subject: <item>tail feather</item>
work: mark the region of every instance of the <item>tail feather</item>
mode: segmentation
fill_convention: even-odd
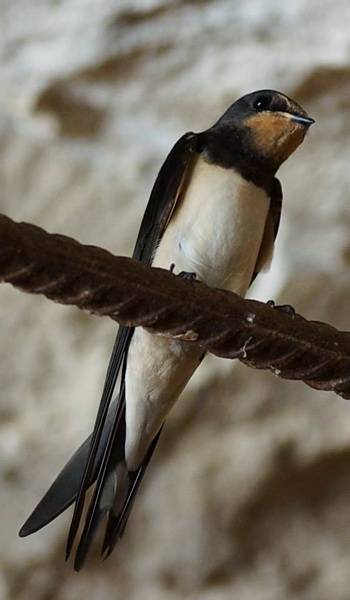
[[[76,571],[80,571],[84,565],[90,548],[103,520],[109,511],[113,502],[116,492],[116,482],[115,475],[112,471],[103,483],[103,492],[100,498],[99,503],[95,505],[92,511],[90,505],[85,526],[81,538],[80,538],[74,561],[74,568]]]
[[[135,500],[136,495],[156,446],[163,427],[163,425],[152,442],[145,458],[140,468],[135,472],[128,471],[128,492],[122,507],[119,502],[117,511],[116,508],[116,502],[110,509],[101,553],[105,560],[111,554],[118,540],[122,537]],[[118,495],[115,499],[118,500]]]
[[[104,448],[103,454],[92,498],[89,505],[83,529],[75,556],[74,567],[77,572],[83,567],[93,540],[98,530],[103,517],[109,512],[115,500],[116,494],[122,493],[122,490],[116,490],[115,485],[115,472],[117,468],[124,460],[125,428],[125,405],[123,405],[114,421]],[[123,396],[124,390],[120,390]]]
[[[159,438],[162,428],[155,437],[140,468],[134,472],[128,471],[124,458],[125,426],[125,408],[116,420],[116,414],[120,407],[118,400],[114,400],[109,410],[96,455],[89,483],[89,487],[96,482],[93,496],[89,505],[83,531],[77,548],[74,565],[75,570],[79,571],[84,565],[93,540],[104,518],[108,515],[101,553],[104,559],[110,555],[118,540],[122,537],[133,506],[135,498]],[[49,523],[75,502],[80,488],[82,474],[86,465],[91,444],[92,433],[74,454],[59,474],[51,486],[22,527],[19,534],[22,538],[36,532]]]
[[[84,565],[90,548],[104,517],[108,514],[108,518],[101,553],[105,560],[111,554],[117,542],[123,535],[138,490],[161,433],[161,429],[154,439],[140,468],[135,472],[129,471],[120,452],[114,452],[110,449],[109,456],[105,458],[105,467],[101,465],[99,477],[96,483],[93,497],[90,503],[84,527],[75,556],[74,567],[76,571],[80,571]],[[117,440],[125,439],[125,420],[122,418],[115,432]],[[113,436],[113,429],[109,435]]]
[[[132,472],[127,469],[124,458],[125,424],[125,415],[121,414],[116,424],[116,413],[119,401],[115,400],[110,407],[95,459],[89,486],[96,482],[94,493],[88,509],[83,532],[79,542],[75,558],[74,568],[78,571],[83,567],[93,540],[104,518],[108,515],[101,553],[105,559],[110,555],[116,544],[123,534],[138,490],[161,433],[161,429],[154,439],[141,466],[136,472]],[[88,457],[91,441],[92,433],[74,454],[59,474],[49,489],[22,527],[19,534],[22,538],[36,532],[56,518],[76,500],[81,483],[81,479]],[[106,449],[111,448],[107,462]],[[114,439],[113,444],[109,446],[112,435]]]
[[[19,533],[20,537],[25,537],[36,532],[53,520],[73,504],[76,499],[81,483],[81,479],[88,457],[92,434],[91,434],[78,449],[64,467],[52,484],[49,489],[23,525]],[[90,487],[96,479],[97,475],[102,459],[105,446],[113,424],[117,403],[115,400],[110,408],[100,442],[89,481]]]
[[[101,470],[105,475],[105,458],[110,449],[110,443],[111,431],[114,431],[118,425],[121,415],[125,409],[125,382],[126,354],[129,343],[133,334],[133,329],[123,327],[119,327],[108,368],[102,395],[91,439],[91,443],[86,463],[82,473],[82,477],[75,503],[74,510],[68,535],[66,547],[66,561],[70,555],[82,517],[85,503],[86,492],[89,487],[89,483],[94,466],[96,455],[101,444],[101,437],[103,434],[112,396],[117,380],[118,375],[121,368],[121,374],[120,389],[115,408],[113,424],[108,434],[107,440],[103,447],[103,451],[97,476],[97,480],[101,482]],[[119,442],[124,444],[124,439]]]

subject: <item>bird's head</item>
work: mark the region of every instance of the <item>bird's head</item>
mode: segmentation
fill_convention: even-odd
[[[314,121],[297,103],[282,93],[269,89],[258,91],[245,95],[234,103],[224,114],[216,125],[220,127],[224,125],[245,133],[242,137],[253,152],[257,153],[267,164],[275,165],[276,169],[289,157],[302,142],[309,127]]]

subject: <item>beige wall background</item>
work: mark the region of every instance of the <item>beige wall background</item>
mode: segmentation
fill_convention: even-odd
[[[1,34],[0,39],[0,210],[15,219],[28,221],[120,254],[129,254],[157,171],[174,142],[187,130],[205,130],[240,95],[261,88],[276,88],[295,98],[316,120],[304,144],[280,171],[284,192],[284,211],[272,269],[258,281],[251,293],[256,298],[290,303],[303,315],[349,330],[350,275],[350,5],[348,1],[206,0],[3,0],[0,9]],[[115,324],[19,292],[4,284],[0,288],[1,331],[0,362],[0,598],[6,600],[135,600],[350,600],[350,404],[332,394],[314,392],[302,384],[277,380],[271,373],[255,372],[238,364],[209,357],[187,389],[168,423],[122,542],[110,560],[101,564],[96,549],[85,571],[77,576],[63,560],[69,515],[65,515],[36,535],[20,540],[17,531],[60,468],[91,429],[115,332]]]

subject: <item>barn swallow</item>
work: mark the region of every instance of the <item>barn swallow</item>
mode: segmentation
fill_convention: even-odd
[[[132,257],[146,264],[167,268],[174,262],[178,271],[194,272],[198,278],[210,286],[224,288],[243,296],[258,273],[269,264],[279,225],[282,202],[281,184],[275,176],[280,166],[302,142],[310,125],[314,122],[298,104],[283,94],[272,90],[261,90],[244,96],[233,104],[212,127],[201,133],[186,133],[174,146],[160,170],[146,208]],[[167,415],[203,358],[203,351],[182,341],[155,336],[141,328],[134,329],[120,326],[111,358],[93,432],[71,458],[21,529],[20,536],[32,534],[50,522],[74,502],[75,507],[67,542],[67,559],[70,554],[81,522],[88,488],[94,484],[76,553],[74,566],[77,571],[83,566],[94,537],[103,520],[106,525],[101,555],[105,558],[110,555],[117,541],[123,534],[137,491],[153,453]],[[117,399],[111,402],[118,375],[121,375]]]

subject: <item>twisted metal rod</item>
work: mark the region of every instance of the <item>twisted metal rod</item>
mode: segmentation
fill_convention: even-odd
[[[350,333],[339,331],[327,324],[308,320],[253,300],[245,300],[231,292],[213,289],[197,281],[188,281],[162,269],[148,267],[130,258],[118,257],[99,247],[84,245],[66,236],[48,233],[35,225],[15,222],[0,214],[0,280],[28,293],[41,294],[58,303],[74,305],[97,315],[107,316],[125,326],[143,326],[155,334],[168,336],[199,345],[208,351],[225,358],[237,358],[245,364],[258,369],[268,369],[279,377],[304,381],[307,385],[320,390],[330,390],[350,400]]]

